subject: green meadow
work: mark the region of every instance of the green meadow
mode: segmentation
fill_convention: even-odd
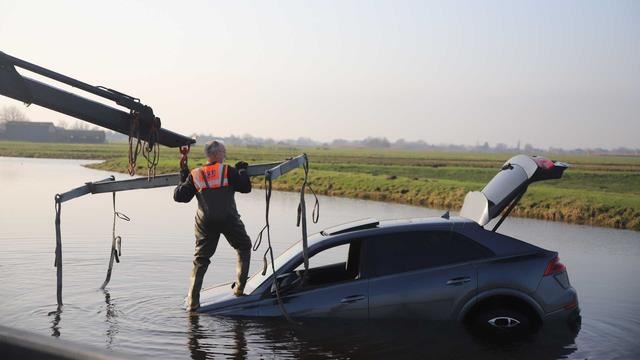
[[[467,191],[479,190],[495,175],[502,163],[514,154],[506,153],[465,153],[376,149],[345,149],[278,147],[230,147],[226,150],[231,164],[240,159],[253,163],[277,161],[305,152],[309,155],[311,184],[319,194],[402,203],[458,211]],[[532,185],[514,212],[516,216],[635,230],[640,230],[640,156],[568,155],[544,154],[552,159],[568,162],[571,166],[562,179]],[[11,142],[0,142],[0,156],[88,159],[106,160],[100,164],[88,165],[93,168],[117,172],[126,172],[128,144],[66,144]],[[178,171],[179,154],[176,149],[161,147],[158,174]],[[274,181],[274,189],[288,191],[298,190],[302,179],[302,171],[296,171]],[[192,148],[189,159],[191,167],[204,163],[202,146]],[[139,175],[146,175],[146,161],[140,155],[137,167]],[[256,178],[253,183],[258,187],[262,186],[262,179]]]

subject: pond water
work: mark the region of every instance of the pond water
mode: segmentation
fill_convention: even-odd
[[[510,344],[500,344],[471,337],[461,327],[442,324],[342,323],[324,321],[295,326],[280,320],[229,319],[204,315],[190,316],[181,308],[187,289],[193,249],[193,219],[196,203],[180,204],[171,201],[172,188],[126,192],[117,194],[117,209],[130,217],[130,222],[118,221],[117,233],[123,237],[121,263],[115,264],[111,282],[106,291],[98,290],[106,273],[111,241],[111,194],[85,196],[63,204],[62,219],[64,272],[63,311],[56,313],[54,252],[55,245],[53,196],[89,181],[101,180],[111,174],[82,167],[88,161],[0,158],[0,324],[94,346],[128,356],[150,358],[295,358],[404,357],[425,358],[559,358],[624,359],[640,357],[640,233],[636,232],[522,219],[508,219],[501,228],[501,232],[558,252],[566,265],[573,285],[578,291],[583,318],[580,333],[558,333],[546,328],[530,339]],[[387,219],[441,215],[444,211],[369,201],[322,197],[320,224],[310,224],[310,233],[347,221],[368,217]],[[272,237],[276,255],[301,237],[295,222],[298,194],[274,192],[271,207]],[[257,188],[252,194],[237,196],[238,206],[249,233],[254,238],[264,223],[264,192]],[[222,239],[205,279],[205,286],[231,281],[234,275],[235,251]],[[253,255],[251,273],[259,271],[262,251]]]

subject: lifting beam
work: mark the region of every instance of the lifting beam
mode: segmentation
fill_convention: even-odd
[[[158,175],[152,178],[143,177],[124,180],[115,180],[113,176],[99,181],[86,183],[86,184],[71,190],[57,195],[58,202],[62,203],[84,195],[91,194],[108,193],[140,189],[144,189],[173,186],[178,184],[180,176],[177,172],[172,174]],[[265,176],[273,180],[296,168],[302,167],[306,160],[304,154],[281,162],[268,163],[251,165],[247,168],[247,173],[250,177],[261,176]]]

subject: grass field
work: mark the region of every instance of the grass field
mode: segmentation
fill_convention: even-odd
[[[389,150],[268,147],[229,147],[227,153],[231,164],[240,159],[253,163],[279,160],[305,152],[309,155],[311,166],[311,184],[319,194],[396,202],[458,211],[467,190],[480,190],[512,154],[456,153]],[[563,179],[533,185],[514,212],[516,216],[629,229],[640,231],[640,156],[602,156],[546,155],[572,164]],[[106,162],[90,166],[99,169],[121,172],[127,171],[127,144],[39,144],[19,142],[0,142],[0,156],[44,157],[51,158],[102,159]],[[158,173],[177,172],[179,155],[177,150],[162,147]],[[303,175],[297,171],[274,182],[274,188],[281,190],[298,190]],[[189,155],[191,167],[203,163],[202,147],[194,147]],[[140,156],[137,169],[141,175],[146,173],[144,159]],[[255,179],[256,186],[261,186],[261,179]]]

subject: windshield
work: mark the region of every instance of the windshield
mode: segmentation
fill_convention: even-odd
[[[276,271],[284,264],[292,259],[302,251],[302,242],[298,241],[291,246],[276,258],[274,263]],[[271,265],[269,262],[265,275],[262,275],[262,266],[257,273],[250,277],[245,287],[245,293],[251,293],[258,287],[267,279],[272,275],[272,270]]]

